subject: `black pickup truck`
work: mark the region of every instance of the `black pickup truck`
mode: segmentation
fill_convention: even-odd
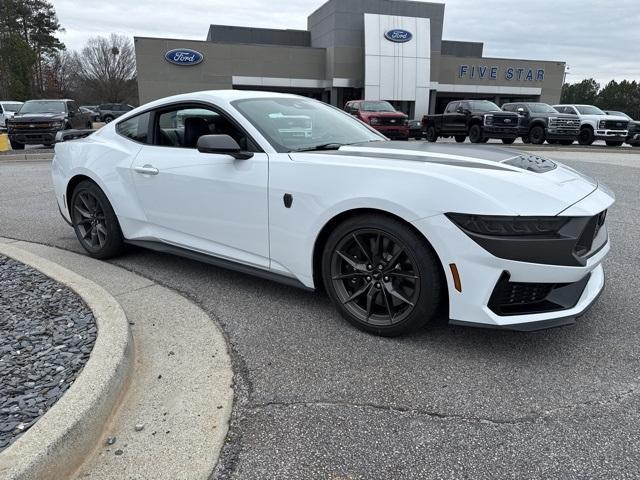
[[[559,143],[563,145],[570,145],[576,141],[580,133],[580,127],[581,123],[580,119],[577,115],[560,113],[555,109],[546,103],[523,102],[521,103],[508,103],[503,105],[503,110],[517,113],[520,117],[519,128],[523,143],[542,144],[546,141],[549,143]]]
[[[445,110],[444,114],[438,115],[424,115],[422,122],[426,137],[429,142],[436,142],[439,137],[454,137],[456,142],[463,143],[468,135],[471,143],[483,143],[492,138],[500,138],[506,145],[514,142],[518,135],[518,126],[519,118],[516,113],[504,112],[493,102],[485,100],[463,100],[450,102]]]

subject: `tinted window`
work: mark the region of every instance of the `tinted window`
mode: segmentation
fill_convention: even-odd
[[[501,108],[505,111],[507,111],[511,112],[515,111],[515,105],[513,104],[506,104]]]
[[[494,103],[490,101],[486,100],[482,100],[478,101],[474,101],[468,102],[471,106],[471,110],[481,112],[500,111],[500,108]]]
[[[578,111],[582,114],[589,115],[605,115],[603,111],[598,108],[593,106],[577,106]]]
[[[148,143],[148,132],[150,113],[147,112],[120,122],[116,126],[117,133],[134,141],[142,143]]]
[[[76,102],[70,101],[72,102],[68,102],[67,104],[69,111],[76,112],[79,110],[78,105],[77,106]]]
[[[365,101],[362,108],[364,111],[381,112],[394,112],[396,111],[393,106],[389,103],[385,101]]]
[[[459,102],[452,102],[451,104],[450,102],[446,110],[446,113],[452,113],[456,112],[456,110],[459,104]]]
[[[20,109],[20,114],[35,113],[66,113],[65,102],[61,101],[45,101],[35,100],[24,103]]]
[[[185,148],[196,148],[199,137],[205,135],[229,135],[235,140],[243,150],[248,150],[249,142],[246,134],[233,124],[226,117],[211,109],[199,107],[180,107],[158,113],[155,128],[155,145],[162,146]]]

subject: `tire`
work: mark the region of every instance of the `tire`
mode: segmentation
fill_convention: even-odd
[[[466,139],[466,136],[460,135],[456,135],[455,137],[455,141],[458,143],[464,143]]]
[[[606,145],[612,147],[618,147],[622,146],[624,142],[620,141],[606,141]]]
[[[587,127],[581,129],[578,139],[578,143],[581,145],[586,145],[584,146],[592,145],[595,139],[594,133],[592,129]]]
[[[25,145],[16,141],[10,139],[10,143],[12,150],[24,150],[25,146]]]
[[[119,255],[124,249],[124,241],[117,217],[106,196],[96,184],[90,181],[82,181],[76,186],[71,197],[70,208],[72,223],[79,242],[91,257],[99,259],[107,259]]]
[[[426,137],[427,141],[433,143],[437,141],[438,137],[436,130],[434,126],[429,126],[426,131]]]
[[[382,215],[368,214],[351,218],[338,225],[330,235],[323,250],[322,265],[322,275],[325,288],[334,304],[343,317],[354,326],[364,331],[381,336],[396,336],[415,331],[434,319],[443,299],[444,289],[439,262],[435,254],[424,238],[400,220]]]
[[[503,138],[502,140],[503,144],[511,145],[512,144],[515,142],[515,139],[509,138]]]
[[[571,145],[575,142],[572,140],[560,140],[559,142],[560,144],[566,146]]]
[[[111,115],[107,115],[103,117],[103,122],[106,123],[110,123],[115,118]]]
[[[543,127],[539,126],[534,126],[529,133],[529,138],[532,144],[537,145],[542,145],[546,139],[546,135]]]
[[[472,125],[469,131],[469,140],[473,143],[481,143],[483,139],[483,134],[481,126],[477,124],[473,124],[475,125]]]
[[[530,144],[531,142],[528,136],[522,136],[521,139],[524,144]]]

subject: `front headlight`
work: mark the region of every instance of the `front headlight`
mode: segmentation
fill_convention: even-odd
[[[607,121],[604,120],[600,120],[598,124],[598,128],[600,129],[604,129],[606,124],[605,122]]]
[[[477,234],[491,236],[525,236],[552,235],[557,233],[566,224],[569,219],[568,217],[550,217],[506,216],[488,216],[454,213],[446,213],[445,215],[454,223],[463,230]]]
[[[380,123],[380,119],[375,117],[370,119],[370,124],[373,125],[379,125]]]
[[[484,124],[487,125],[493,125],[493,119],[494,119],[493,115],[489,114],[485,114],[487,115],[484,115]]]
[[[64,127],[65,123],[63,121],[59,121],[57,122],[53,122],[52,124],[52,128],[62,129]]]

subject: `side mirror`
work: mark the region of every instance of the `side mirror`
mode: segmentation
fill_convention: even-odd
[[[526,116],[527,113],[524,108],[521,107],[517,109],[517,113],[522,116]]]
[[[212,153],[229,155],[238,160],[245,160],[253,157],[253,152],[243,151],[235,140],[230,135],[203,135],[198,138],[197,145],[198,151],[202,153]]]
[[[457,107],[456,109],[456,113],[460,113],[461,114],[465,113],[463,108],[461,107]]]

